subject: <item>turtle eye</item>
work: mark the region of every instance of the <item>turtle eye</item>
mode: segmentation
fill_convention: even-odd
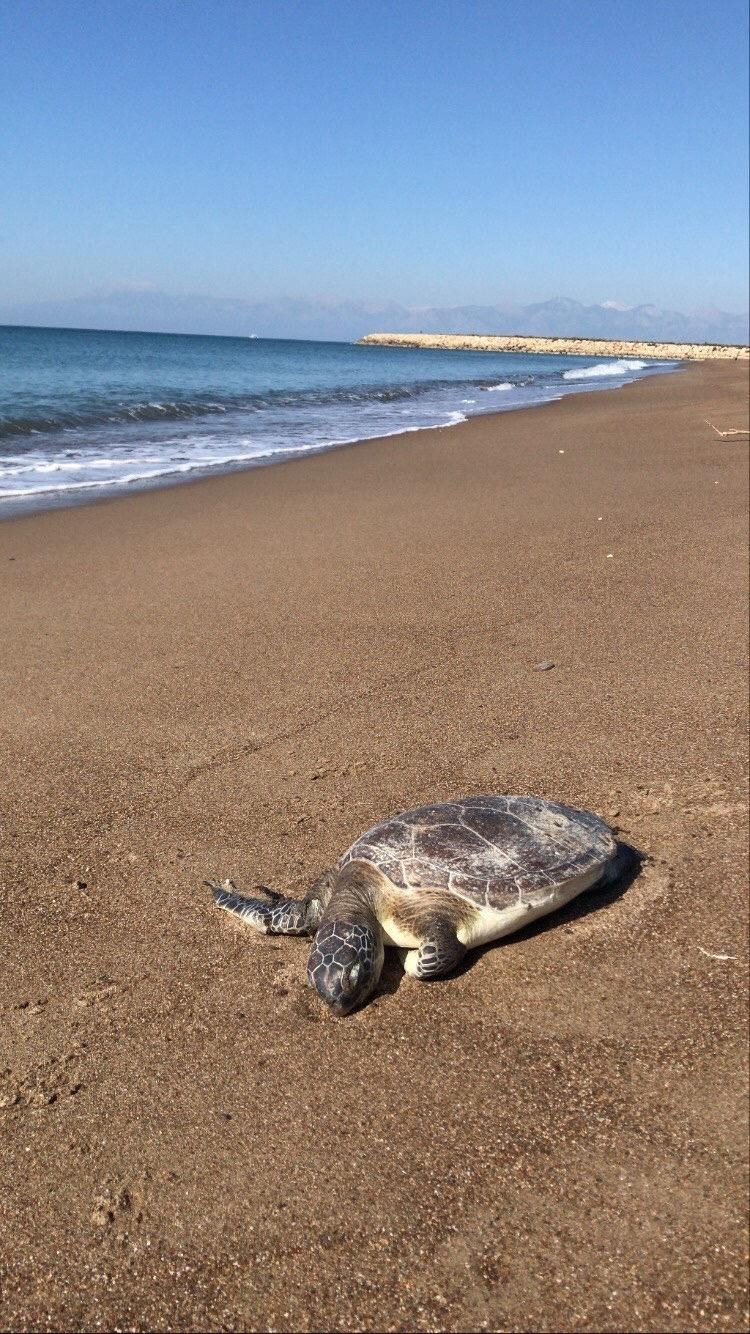
[[[349,971],[346,980],[346,987],[347,991],[355,990],[360,976],[361,966],[359,962],[355,962]]]

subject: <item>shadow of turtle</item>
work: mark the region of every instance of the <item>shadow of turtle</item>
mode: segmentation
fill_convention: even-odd
[[[395,948],[386,948],[383,967],[376,991],[373,996],[373,1000],[389,995],[394,995],[398,990],[405,976],[402,960],[403,951]]]

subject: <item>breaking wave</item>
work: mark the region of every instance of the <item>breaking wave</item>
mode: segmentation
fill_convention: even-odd
[[[562,377],[566,381],[593,379],[602,377],[623,376],[631,372],[645,369],[650,363],[639,360],[618,360],[609,362],[604,362],[586,368],[565,370]]]

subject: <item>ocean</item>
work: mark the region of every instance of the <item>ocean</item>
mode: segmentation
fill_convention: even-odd
[[[673,370],[678,363],[362,346],[344,343],[34,328],[0,326],[0,516],[171,483],[208,474],[263,465],[365,439],[457,423],[472,416],[545,403],[571,393],[618,386],[650,374]]]

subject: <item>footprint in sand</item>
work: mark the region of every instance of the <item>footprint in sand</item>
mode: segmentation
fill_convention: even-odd
[[[658,816],[670,811],[678,811],[682,820],[713,818],[731,818],[744,812],[746,808],[744,801],[732,797],[718,780],[711,778],[695,781],[678,789],[669,781],[657,783],[636,785],[634,789],[623,792],[616,789],[610,793],[610,807],[608,813],[610,817],[624,820],[636,816]]]
[[[120,991],[118,984],[105,975],[101,977],[91,986],[74,998],[73,1007],[79,1009],[86,1009],[103,1003],[112,1000]]]
[[[142,1192],[131,1183],[118,1178],[105,1180],[95,1199],[90,1221],[98,1228],[105,1231],[117,1228],[118,1240],[125,1240],[130,1229],[135,1224],[139,1224],[143,1221]]]
[[[25,1075],[6,1067],[0,1071],[0,1111],[19,1110],[45,1110],[68,1098],[76,1096],[84,1087],[80,1078],[80,1065],[85,1053],[85,1047],[75,1046],[58,1056],[48,1056]]]

